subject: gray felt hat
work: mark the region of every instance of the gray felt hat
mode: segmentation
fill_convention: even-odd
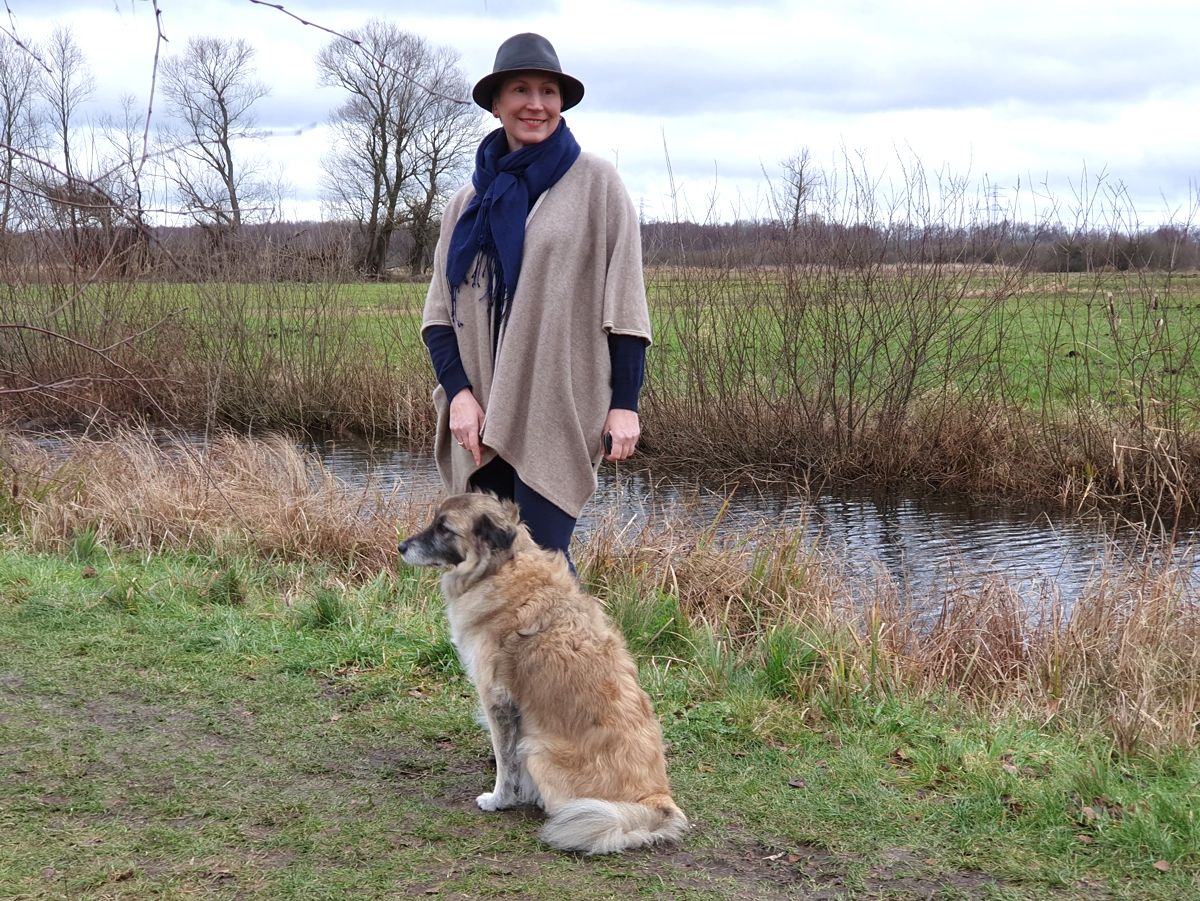
[[[520,72],[533,71],[549,73],[557,77],[560,83],[562,98],[562,110],[566,110],[578,104],[584,95],[584,86],[578,79],[563,73],[555,50],[547,39],[535,33],[522,33],[510,37],[501,44],[496,55],[493,72],[480,80],[473,89],[472,96],[476,104],[491,112],[494,93],[505,79]]]

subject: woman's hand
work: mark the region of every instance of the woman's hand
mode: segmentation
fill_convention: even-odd
[[[624,409],[610,409],[606,418],[602,433],[610,434],[612,438],[611,452],[604,455],[604,459],[610,461],[625,460],[633,454],[640,436],[640,419],[636,412]]]
[[[459,445],[471,453],[477,467],[481,464],[482,454],[480,435],[484,424],[485,414],[470,388],[463,388],[451,401],[449,411],[449,426],[453,437]]]

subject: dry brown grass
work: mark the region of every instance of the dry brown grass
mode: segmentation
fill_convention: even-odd
[[[813,660],[797,677],[791,696],[842,699],[873,692],[953,693],[973,704],[999,711],[1017,708],[1042,719],[1103,729],[1120,748],[1194,746],[1200,739],[1200,608],[1185,565],[1108,559],[1069,609],[1049,595],[1034,610],[1002,579],[950,589],[933,604],[886,577],[853,580],[839,559],[820,546],[803,542],[791,531],[763,527],[726,540],[669,522],[655,522],[635,537],[614,525],[598,529],[576,555],[585,578],[608,602],[650,597],[673,599],[692,630],[703,630],[752,667],[765,641],[779,628],[796,629]],[[0,440],[1,503],[35,549],[62,550],[87,529],[108,547],[251,554],[334,563],[352,575],[366,577],[394,566],[397,529],[406,533],[428,516],[427,508],[373,487],[348,487],[285,438],[253,440],[222,436],[203,448],[162,445],[146,432],[132,432],[101,441],[73,440],[64,459],[11,438]]]
[[[791,693],[802,700],[818,693],[834,698],[873,692],[904,691],[932,694],[947,690],[976,706],[1000,712],[1016,708],[1045,722],[1087,726],[1109,735],[1122,751],[1200,744],[1200,606],[1184,563],[1133,564],[1107,559],[1070,607],[1049,594],[1032,603],[999,576],[980,585],[952,587],[935,600],[913,595],[882,573],[869,582],[848,578],[842,562],[818,546],[799,543],[793,532],[767,528],[721,545],[665,526],[635,542],[622,544],[602,535],[588,545],[582,568],[604,594],[632,584],[640,592],[663,590],[675,596],[690,622],[703,624],[752,658],[770,631],[786,626],[802,628],[806,648],[817,652]]]
[[[1065,707],[1092,711],[1107,721],[1120,747],[1129,750],[1143,740],[1153,744],[1195,744],[1200,733],[1200,608],[1186,584],[1187,574],[1179,568],[1160,568],[1140,566],[1103,574],[1094,581],[1060,629],[1051,621],[1035,635],[1030,654],[1033,667],[1029,688],[1032,702],[1044,704],[1049,715]]]
[[[346,486],[284,436],[249,440],[225,434],[203,448],[176,444],[162,445],[148,432],[122,432],[107,440],[72,439],[63,458],[10,442],[10,457],[20,458],[16,471],[17,502],[27,535],[35,548],[61,550],[81,531],[90,530],[105,544],[151,552],[167,549],[258,554],[283,558],[333,561],[354,573],[376,572],[393,564],[396,529],[417,521],[419,511],[396,496],[370,487]]]

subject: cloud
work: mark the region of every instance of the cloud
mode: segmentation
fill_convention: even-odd
[[[1161,31],[1140,27],[1119,29],[1099,15],[1070,30],[1070,40],[1061,32],[1049,37],[1035,27],[1023,32],[983,20],[943,17],[935,22],[909,17],[863,19],[853,15],[827,14],[779,19],[766,7],[738,11],[739,23],[731,30],[727,15],[714,8],[694,10],[685,18],[668,14],[671,4],[652,3],[641,27],[622,35],[601,22],[590,23],[607,30],[579,48],[572,61],[585,83],[598,82],[593,101],[608,111],[627,104],[663,116],[740,109],[770,111],[825,110],[849,114],[930,108],[954,110],[1017,102],[1038,108],[1059,105],[1072,108],[1138,101],[1195,84],[1194,50],[1188,30]]]
[[[279,1],[287,9],[305,18],[315,18],[318,13],[323,14],[336,10],[344,10],[350,13],[366,15],[383,15],[403,25],[405,17],[428,17],[432,12],[439,17],[486,17],[490,19],[517,19],[553,13],[559,8],[558,0],[439,0],[435,5],[426,0],[351,0],[347,3],[340,0],[271,0],[272,4]]]
[[[586,148],[618,161],[631,192],[660,208],[670,192],[664,137],[676,186],[701,208],[714,190],[723,192],[722,210],[743,209],[762,201],[766,172],[776,171],[779,160],[805,146],[824,162],[861,150],[880,170],[896,169],[898,156],[917,156],[928,166],[1015,185],[1077,178],[1083,165],[1125,183],[1145,209],[1185,203],[1200,172],[1200,126],[1195,124],[1200,91],[1192,44],[1200,13],[1192,0],[1162,0],[1139,10],[1114,0],[1093,0],[1088,5],[1009,0],[1002,6],[934,0],[889,4],[860,0],[818,6],[799,0],[768,0],[733,4],[711,0],[444,0],[278,0],[289,10],[334,30],[348,30],[378,16],[459,53],[470,83],[490,71],[498,43],[516,31],[538,30],[554,42],[565,69],[587,85],[586,101],[567,117]],[[300,195],[315,196],[323,131],[318,127],[342,98],[336,90],[319,87],[313,56],[332,36],[268,7],[241,0],[159,0],[169,52],[179,52],[194,34],[244,37],[256,48],[258,75],[272,90],[256,111],[260,128],[279,133],[268,145]],[[157,31],[148,0],[9,0],[21,35],[41,38],[56,24],[72,25],[96,75],[97,93],[90,115],[113,111],[125,92],[147,98]]]

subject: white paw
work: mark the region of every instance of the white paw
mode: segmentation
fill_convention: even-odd
[[[488,792],[477,796],[476,803],[480,809],[486,811],[494,811],[503,809],[510,806],[505,800],[494,792]]]

